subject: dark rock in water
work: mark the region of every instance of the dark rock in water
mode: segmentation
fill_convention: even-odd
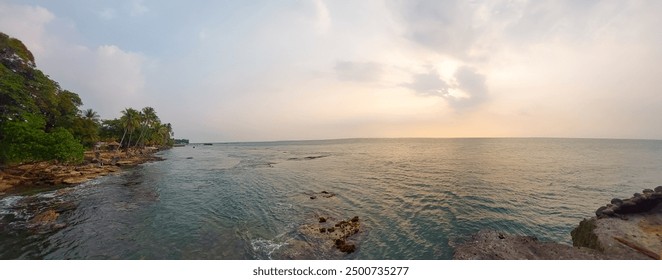
[[[193,159],[193,157],[188,157],[185,159]]]
[[[326,198],[330,198],[335,196],[335,194],[333,193],[323,193],[323,194],[322,196]]]
[[[654,190],[650,189],[645,189],[641,192],[644,194],[650,194],[654,193]]]
[[[73,210],[77,208],[77,205],[73,202],[70,201],[66,202],[58,203],[55,207],[56,212],[61,213],[68,211]]]
[[[629,214],[646,212],[652,209],[662,201],[655,199],[633,199],[629,201],[625,201],[619,208],[614,210],[615,213],[620,214]]]
[[[55,222],[59,216],[59,215],[60,214],[53,210],[48,210],[46,211],[38,214],[33,217],[30,221],[31,223],[36,224],[47,224]]]
[[[617,198],[613,198],[611,201],[611,204],[616,205],[620,205],[624,202],[622,200]]]
[[[360,233],[360,224],[358,221],[358,216],[345,220],[341,220],[334,226],[323,224],[337,219],[330,216],[317,216],[315,223],[306,224],[301,226],[298,231],[297,236],[289,243],[293,245],[283,249],[286,252],[293,252],[294,246],[304,246],[306,250],[319,256],[325,255],[327,256],[334,256],[338,258],[343,258],[343,255],[351,253],[356,251],[362,235]],[[309,259],[318,257],[306,255],[307,253],[301,254],[301,252],[294,252],[291,258],[299,259],[302,258]]]
[[[595,215],[599,218],[603,217],[605,214],[602,212],[608,208],[605,206],[601,206],[603,207],[598,208],[595,213]]]
[[[601,212],[605,215],[609,216],[613,216],[615,214],[613,209],[609,208],[605,209]]]
[[[322,191],[318,193],[308,194],[311,200],[312,199],[316,199],[321,196],[321,197],[326,198],[330,198],[335,196],[336,194],[326,191]]]
[[[658,186],[653,190],[658,193],[662,193],[662,186]]]
[[[633,196],[633,197],[637,198],[635,197],[640,197],[643,195],[639,193],[634,193]]]
[[[356,246],[353,244],[347,242],[344,240],[338,239],[335,241],[335,245],[341,252],[348,253],[348,254],[353,252],[356,250]]]

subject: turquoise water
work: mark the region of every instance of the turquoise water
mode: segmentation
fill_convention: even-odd
[[[662,184],[662,141],[567,139],[360,139],[344,140],[199,145],[174,148],[160,153],[166,160],[142,165],[68,189],[28,195],[11,194],[0,197],[0,258],[93,259],[392,259],[448,259],[452,257],[452,246],[483,227],[515,234],[534,235],[543,240],[571,243],[569,231],[583,218],[591,216],[596,209],[614,197],[629,197],[635,192]],[[353,238],[359,248],[352,254],[342,254],[301,232],[303,226],[317,223],[317,216],[345,219],[360,216],[361,232]],[[58,227],[32,226],[27,220],[44,209],[59,209]],[[325,198],[318,195],[323,191],[334,193],[335,197]]]

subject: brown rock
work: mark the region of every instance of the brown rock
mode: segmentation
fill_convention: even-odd
[[[348,254],[353,252],[356,250],[356,246],[353,244],[352,244],[340,239],[338,239],[335,241],[336,249],[337,247],[340,251]]]
[[[578,259],[582,260],[601,259],[609,259],[609,257],[602,254],[598,251],[586,248],[577,248],[562,244],[547,242],[542,242],[531,236],[513,236],[491,230],[482,230],[472,236],[470,240],[455,247],[453,259],[468,260],[524,260],[528,259],[559,260],[567,260]]]
[[[56,211],[52,210],[48,210],[46,211],[38,214],[33,217],[30,221],[31,223],[36,224],[44,224],[53,223],[59,216],[59,215]]]
[[[63,179],[62,182],[66,184],[79,184],[85,182],[89,180],[87,177],[81,176],[79,177],[74,177]]]

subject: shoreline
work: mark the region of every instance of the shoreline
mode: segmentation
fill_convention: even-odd
[[[71,186],[76,185],[113,173],[120,172],[123,167],[127,167],[136,166],[147,162],[160,161],[165,159],[154,155],[157,152],[167,149],[169,147],[146,147],[144,148],[131,148],[126,151],[86,151],[84,157],[83,163],[79,164],[64,164],[52,161],[45,161],[5,167],[0,170],[0,196],[10,193],[24,191],[28,191],[31,189],[56,189],[63,186]]]

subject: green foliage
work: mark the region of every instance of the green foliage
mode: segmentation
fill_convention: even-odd
[[[90,148],[94,146],[94,144],[100,140],[99,133],[99,124],[92,120],[79,117],[74,119],[73,124],[69,129],[69,130],[74,137],[82,143],[85,147]]]
[[[47,145],[46,152],[43,159],[55,159],[66,162],[75,163],[81,163],[84,157],[84,148],[73,136],[70,132],[63,128],[56,128],[53,132],[49,133],[45,140]]]
[[[3,123],[0,127],[1,134],[4,139],[0,143],[0,158],[2,162],[11,163],[17,163],[34,161],[42,159],[45,148],[43,144],[46,134],[43,130],[45,123],[42,118],[32,115],[23,115],[21,120],[16,120]]]
[[[34,65],[34,58],[31,52],[27,48],[20,40],[10,37],[4,33],[0,33],[0,51],[4,49],[11,49],[19,57],[26,62],[30,62]]]
[[[7,163],[20,163],[47,160],[57,160],[70,163],[77,163],[83,160],[83,147],[65,128],[58,128],[48,134],[44,130],[45,121],[36,115],[23,115],[21,120],[10,121],[5,123],[0,126],[0,131],[4,137],[4,141],[0,142],[0,161]]]
[[[119,141],[122,136],[124,130],[121,123],[120,119],[114,119],[110,120],[105,120],[101,121],[101,125],[99,131],[100,140],[109,142],[114,141]]]

